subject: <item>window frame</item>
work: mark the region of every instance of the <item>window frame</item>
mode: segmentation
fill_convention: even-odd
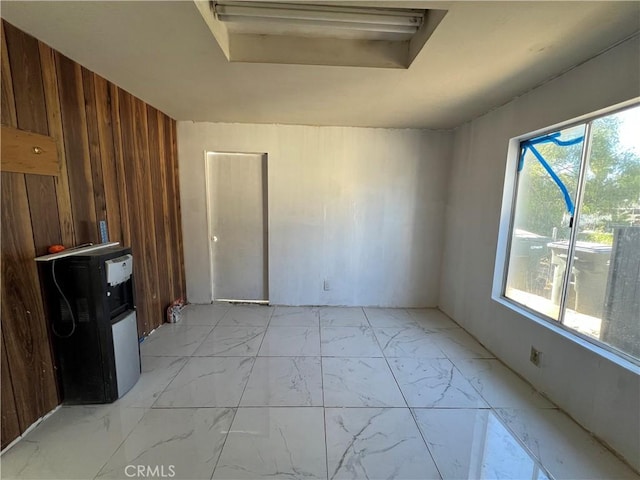
[[[622,366],[640,373],[640,360],[620,350],[564,324],[568,288],[574,260],[574,255],[585,188],[586,162],[590,155],[591,143],[591,125],[595,120],[635,107],[640,107],[640,96],[627,101],[528,133],[514,137],[509,140],[502,201],[492,292],[492,299],[516,312],[609,359]],[[560,300],[559,313],[557,320],[506,296],[506,291],[518,191],[518,167],[522,150],[521,142],[577,126],[585,123],[585,132],[580,164],[579,179],[576,191],[575,208],[570,236],[568,255],[569,262],[563,275],[562,295]]]

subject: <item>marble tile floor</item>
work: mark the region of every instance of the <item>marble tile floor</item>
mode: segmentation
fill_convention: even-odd
[[[285,307],[234,305],[189,305],[184,311],[180,323],[160,327],[141,344],[143,374],[138,384],[126,395],[112,405],[62,406],[1,455],[0,463],[2,479],[117,479],[140,478],[211,479],[529,479],[640,479],[631,469],[439,311],[371,308]]]

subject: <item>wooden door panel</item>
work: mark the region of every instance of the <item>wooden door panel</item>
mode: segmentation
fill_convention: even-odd
[[[1,412],[1,448],[4,449],[7,445],[21,434],[22,430],[19,424],[9,367],[4,339],[4,335],[2,333],[2,342],[0,348],[2,349],[0,386],[2,407]]]
[[[38,275],[36,268],[33,234],[29,220],[29,206],[24,175],[2,172],[1,177],[2,196],[1,219],[3,228],[1,245],[2,267],[1,299],[2,305],[2,325],[19,421],[22,428],[25,428],[58,405],[58,395],[56,381]]]

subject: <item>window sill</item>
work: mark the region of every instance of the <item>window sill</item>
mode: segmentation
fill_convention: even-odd
[[[613,363],[626,370],[640,376],[640,364],[619,355],[603,347],[589,341],[582,337],[579,333],[564,327],[560,324],[536,314],[517,304],[505,297],[492,295],[492,300],[505,307],[553,332],[582,347],[596,355]]]

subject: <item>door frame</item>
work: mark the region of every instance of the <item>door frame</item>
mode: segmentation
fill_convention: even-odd
[[[213,247],[213,227],[211,219],[212,207],[212,185],[210,184],[211,164],[214,154],[233,155],[259,155],[263,157],[263,186],[267,193],[263,195],[264,206],[263,204],[263,221],[266,226],[266,230],[264,267],[265,269],[264,276],[266,299],[253,301],[233,299],[222,299],[225,301],[236,301],[244,303],[269,304],[270,290],[270,281],[269,283],[270,272],[269,268],[270,262],[270,229],[269,200],[268,162],[269,156],[267,152],[234,152],[218,150],[204,150],[204,156],[205,178],[205,197],[207,225],[207,245],[209,265],[209,295],[211,304],[215,302],[214,293],[214,271],[213,260],[214,256]]]

